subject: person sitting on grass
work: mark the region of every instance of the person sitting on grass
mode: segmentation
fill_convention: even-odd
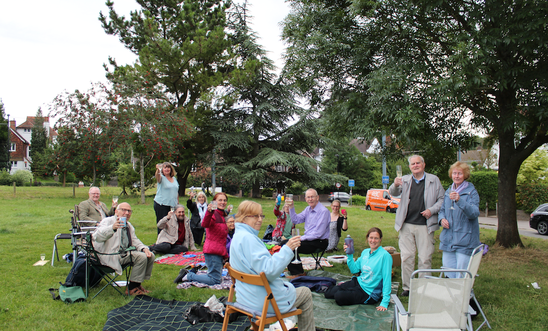
[[[175,212],[170,211],[167,216],[161,219],[157,225],[157,226],[161,231],[157,239],[156,244],[149,246],[150,250],[156,253],[171,254],[176,254],[188,251],[189,250],[196,250],[192,233],[190,227],[190,220],[185,215],[185,207],[179,204],[175,208]]]
[[[387,310],[390,298],[391,290],[391,276],[393,259],[389,253],[381,246],[382,236],[382,231],[376,227],[372,227],[367,234],[367,240],[370,248],[363,250],[360,257],[354,262],[353,254],[347,254],[347,264],[349,269],[352,274],[360,273],[358,277],[353,277],[350,281],[334,286],[329,287],[325,294],[325,298],[334,299],[339,306],[359,304],[375,304],[380,301],[382,301],[376,310],[383,311]],[[346,243],[343,249],[347,249]]]

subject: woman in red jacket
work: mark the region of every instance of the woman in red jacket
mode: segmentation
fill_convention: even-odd
[[[228,257],[228,253],[226,249],[226,244],[228,229],[225,220],[226,213],[225,209],[227,205],[227,194],[220,192],[215,195],[212,202],[208,206],[207,211],[202,221],[202,226],[206,231],[206,237],[203,249],[205,261],[208,270],[206,274],[197,274],[191,271],[186,274],[181,281],[194,281],[211,285],[221,284],[222,276],[223,260]]]

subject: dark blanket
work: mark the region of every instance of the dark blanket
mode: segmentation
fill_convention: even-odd
[[[197,302],[168,301],[140,295],[135,297],[131,302],[122,307],[114,309],[108,313],[107,320],[103,330],[117,330],[121,331],[132,330],[164,330],[168,331],[173,330],[188,330],[217,331],[222,329],[222,323],[214,322],[203,323],[192,325],[186,320],[184,316],[187,310]],[[245,331],[250,325],[245,316],[241,316],[235,321],[229,324],[228,330],[235,331]]]

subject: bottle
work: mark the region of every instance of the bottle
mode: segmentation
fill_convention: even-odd
[[[278,194],[277,197],[277,205],[280,206],[281,204],[281,194]]]
[[[346,254],[353,254],[354,252],[354,240],[349,236],[351,235],[347,235],[347,237],[345,239],[345,243],[347,246],[346,250]]]

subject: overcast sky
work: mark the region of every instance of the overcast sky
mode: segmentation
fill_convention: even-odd
[[[63,91],[86,90],[90,88],[92,82],[106,81],[103,63],[108,62],[108,56],[114,57],[119,64],[133,63],[136,57],[122,46],[117,37],[107,35],[103,30],[98,20],[99,12],[108,13],[104,0],[16,0],[12,1],[2,0],[0,4],[0,98],[4,105],[5,112],[10,115],[10,119],[16,119],[18,125],[24,122],[27,116],[34,116],[40,106],[45,114],[50,102]],[[282,0],[250,0],[250,13],[253,17],[252,27],[259,37],[259,42],[280,68],[283,64],[281,58],[284,46],[280,39],[281,31],[279,23],[289,12],[289,6]],[[134,0],[114,0],[114,8],[119,13],[127,14],[138,6]]]

